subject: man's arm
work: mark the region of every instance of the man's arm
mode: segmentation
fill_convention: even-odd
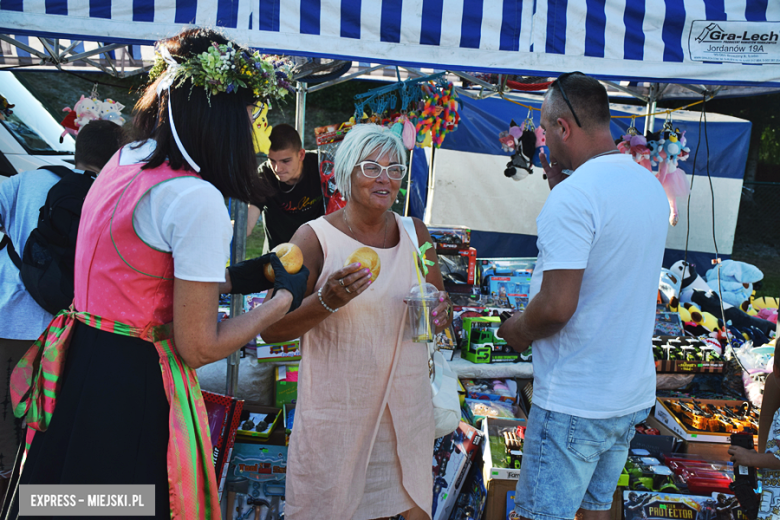
[[[575,270],[552,270],[544,272],[540,291],[532,300],[523,313],[516,314],[501,325],[497,334],[518,352],[524,352],[534,340],[548,337],[560,331],[568,322],[575,312],[577,307],[584,269]]]

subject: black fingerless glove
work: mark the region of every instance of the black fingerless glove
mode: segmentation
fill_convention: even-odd
[[[236,264],[227,268],[232,286],[231,290],[231,294],[249,294],[258,293],[273,288],[274,284],[266,279],[264,275],[264,266],[273,258],[277,258],[273,252],[268,254]]]
[[[309,271],[305,266],[302,266],[300,271],[295,274],[288,273],[279,259],[274,255],[270,261],[275,273],[274,296],[277,290],[283,289],[287,290],[293,295],[293,301],[288,312],[291,312],[299,307],[303,300],[306,292],[308,283]]]

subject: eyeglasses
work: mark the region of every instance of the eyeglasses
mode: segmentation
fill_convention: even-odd
[[[566,73],[561,75],[553,82],[552,86],[557,86],[564,100],[570,109],[579,128],[583,128],[570,101],[564,90],[563,85],[563,80],[573,75],[582,74],[581,72],[575,71],[576,72]]]
[[[366,177],[372,179],[378,178],[385,169],[389,178],[393,180],[401,180],[405,175],[407,168],[405,165],[399,164],[392,164],[387,166],[383,166],[373,161],[362,161],[355,166],[360,166],[362,174]]]

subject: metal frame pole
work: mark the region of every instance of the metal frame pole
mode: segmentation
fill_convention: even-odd
[[[231,265],[235,265],[245,259],[246,244],[247,240],[246,234],[248,214],[248,205],[244,202],[239,201],[235,199],[231,199],[231,207],[234,224],[233,229],[233,238],[231,256]],[[227,368],[226,395],[233,396],[237,395],[240,357],[240,352],[236,351],[227,357]],[[243,314],[244,310],[244,295],[237,295],[231,295],[230,314],[231,319]]]
[[[297,82],[296,101],[296,109],[295,128],[301,138],[302,142],[304,141],[305,122],[306,102],[307,84],[303,82]]]
[[[646,108],[646,112],[644,132],[645,135],[653,131],[654,125],[656,107],[657,105],[657,100],[658,84],[651,84],[649,90],[648,103]]]

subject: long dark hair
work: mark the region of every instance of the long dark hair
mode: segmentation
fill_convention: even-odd
[[[200,168],[201,177],[215,186],[224,196],[259,205],[263,204],[269,190],[257,172],[257,161],[254,151],[252,128],[246,107],[254,102],[252,92],[245,88],[229,93],[208,94],[203,87],[194,87],[188,79],[180,84],[178,78],[170,90],[170,99],[177,133],[186,151]],[[156,140],[156,149],[143,169],[157,168],[167,160],[173,170],[191,169],[175,142],[168,119],[169,92],[163,90],[158,98],[156,92],[157,84],[163,78],[159,78],[149,85],[135,106],[133,126],[129,136],[133,141]],[[206,51],[212,43],[225,44],[229,41],[220,34],[208,29],[197,28],[188,30],[157,44],[166,47],[175,60],[182,61]]]

